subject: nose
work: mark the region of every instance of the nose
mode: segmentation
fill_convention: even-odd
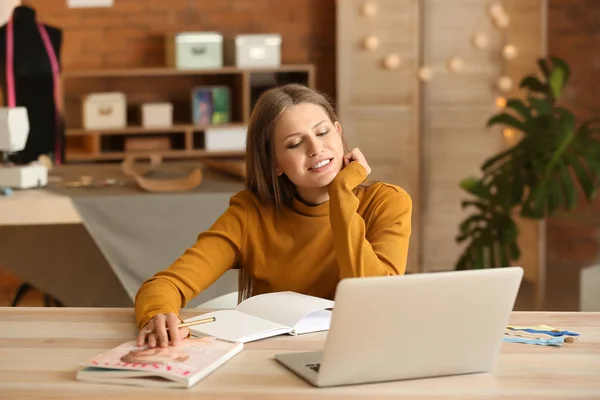
[[[308,154],[310,158],[317,156],[323,150],[323,146],[321,142],[318,138],[314,137],[316,138],[311,138],[309,143],[308,150]]]

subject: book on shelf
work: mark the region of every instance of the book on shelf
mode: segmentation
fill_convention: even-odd
[[[243,349],[243,343],[226,342],[209,336],[200,338],[191,337],[183,340],[176,346],[150,348],[146,346],[138,347],[135,341],[129,341],[107,351],[96,355],[81,364],[81,368],[76,373],[77,380],[97,383],[151,387],[188,388],[193,386],[231,359]]]
[[[313,332],[324,331],[329,329],[334,301],[289,291],[257,295],[244,300],[234,309],[221,310],[205,313],[195,317],[186,319],[185,322],[190,322],[195,320],[215,316],[215,322],[190,327],[191,335],[200,337],[207,335],[233,342],[249,342],[279,335],[299,335]]]

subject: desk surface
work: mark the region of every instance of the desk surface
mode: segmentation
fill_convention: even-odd
[[[323,389],[314,388],[279,365],[273,358],[274,353],[299,350],[313,350],[322,348],[325,333],[310,334],[296,337],[282,336],[246,344],[244,351],[191,389],[153,389],[85,383],[75,380],[75,372],[80,361],[132,338],[135,333],[132,309],[34,308],[0,308],[0,398],[13,399],[162,399],[189,398],[248,399],[297,399],[322,397],[332,399],[365,398],[371,399],[396,398],[441,399],[525,399],[529,398],[558,399],[600,398],[600,313],[514,313],[510,323],[521,325],[545,324],[579,332],[583,335],[577,342],[559,348],[520,344],[504,343],[497,365],[492,373],[382,383]],[[183,316],[188,317],[202,312],[197,310],[184,310]]]

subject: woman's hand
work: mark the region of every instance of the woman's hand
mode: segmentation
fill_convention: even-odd
[[[178,326],[181,322],[177,315],[173,313],[167,314],[158,314],[151,319],[140,331],[137,338],[137,346],[143,346],[146,342],[150,348],[158,347],[166,347],[170,344],[173,345],[177,345],[181,339],[186,338],[189,334],[189,327],[178,328]],[[176,335],[168,335],[172,332],[176,332]]]
[[[354,148],[344,156],[344,167],[351,163],[349,162],[355,161],[361,164],[365,168],[367,176],[371,173],[371,169],[362,153],[358,148]]]

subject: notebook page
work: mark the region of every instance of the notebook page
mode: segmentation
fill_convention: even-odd
[[[246,342],[263,338],[291,332],[292,328],[270,321],[266,320],[234,310],[221,310],[213,312],[206,313],[196,317],[186,319],[185,322],[190,322],[196,319],[201,319],[213,317],[217,319],[213,322],[188,327],[192,333],[198,335],[208,335],[216,337],[220,339],[235,342]]]
[[[332,312],[329,310],[320,310],[311,313],[306,316],[296,325],[294,331],[291,333],[300,335],[301,334],[329,330],[331,319]]]
[[[277,292],[254,296],[239,304],[235,310],[293,328],[306,316],[312,312],[326,309],[333,308],[334,302],[329,300],[288,291],[284,292]]]

